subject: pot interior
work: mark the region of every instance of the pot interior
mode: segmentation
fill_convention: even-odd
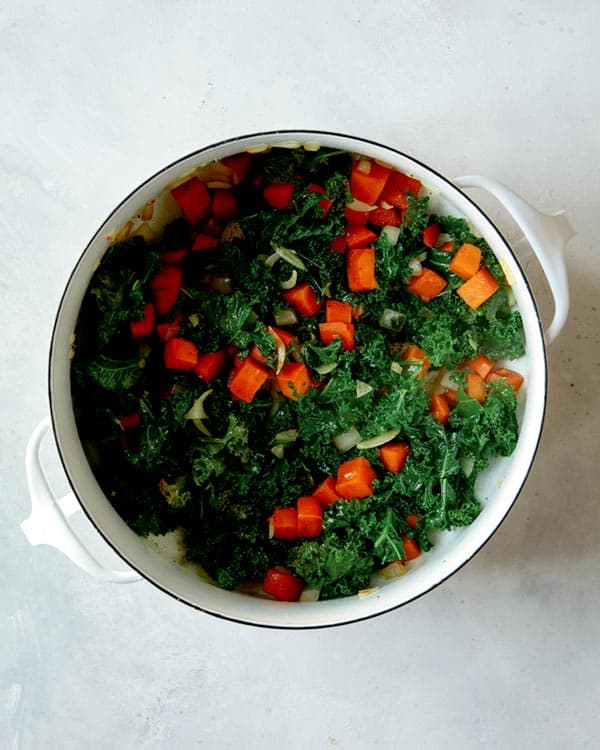
[[[49,388],[52,420],[59,452],[72,488],[95,527],[126,562],[160,588],[189,605],[222,617],[253,624],[289,628],[327,626],[362,619],[404,604],[431,589],[468,561],[493,533],[511,507],[525,481],[540,438],[546,398],[546,367],[543,337],[536,305],[522,270],[505,240],[484,213],[466,196],[438,173],[408,156],[370,141],[330,133],[295,131],[275,132],[235,138],[200,150],[163,169],[130,194],[104,222],[85,249],[70,278],[58,311],[51,347]],[[393,581],[376,576],[372,588],[356,596],[327,601],[287,604],[244,593],[224,591],[212,583],[197,566],[185,562],[177,532],[161,537],[140,538],[126,525],[105,496],[95,478],[78,435],[71,399],[70,376],[70,352],[81,301],[99,261],[113,239],[137,230],[143,206],[154,199],[155,204],[150,226],[156,230],[178,213],[168,188],[212,161],[246,150],[256,151],[266,147],[315,149],[319,146],[339,148],[378,159],[421,180],[434,212],[466,218],[476,234],[484,237],[501,262],[511,285],[515,301],[524,321],[526,354],[512,365],[525,376],[525,384],[518,394],[519,442],[511,458],[495,460],[477,479],[476,492],[484,508],[472,525],[436,535],[434,548],[413,561],[409,572]]]

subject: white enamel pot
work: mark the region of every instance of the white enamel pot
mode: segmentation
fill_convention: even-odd
[[[242,136],[203,148],[171,164],[146,181],[119,204],[94,235],[73,270],[59,306],[51,343],[49,366],[50,416],[37,427],[28,444],[26,463],[32,506],[31,515],[21,526],[31,544],[51,544],[93,576],[117,582],[130,582],[144,578],[180,601],[205,612],[232,620],[255,625],[286,628],[324,627],[357,621],[397,608],[431,590],[466,563],[494,533],[514,503],[527,478],[540,439],[546,405],[547,381],[546,346],[557,336],[566,320],[569,302],[564,247],[573,232],[563,212],[552,215],[540,213],[500,183],[478,176],[450,180],[405,154],[370,141],[333,133],[310,131],[279,131]],[[245,150],[256,150],[267,145],[314,148],[316,144],[361,153],[388,163],[418,178],[430,194],[433,211],[465,217],[478,235],[485,238],[504,267],[523,319],[527,353],[514,365],[525,377],[525,385],[519,393],[520,436],[513,456],[497,461],[477,479],[476,491],[484,509],[471,526],[440,534],[433,549],[412,563],[409,573],[391,581],[377,580],[373,589],[365,594],[323,602],[284,603],[218,588],[181,560],[166,543],[138,537],[119,516],[102,491],[91,470],[77,432],[71,400],[70,379],[70,348],[81,302],[96,266],[109,244],[108,236],[114,236],[148,201],[168,192],[168,186],[206,163]],[[513,216],[542,266],[554,299],[554,318],[544,332],[535,301],[517,256],[492,222],[462,189],[481,188],[493,194]],[[70,515],[80,507],[128,568],[121,571],[106,570],[70,526]],[[38,455],[44,437],[51,428],[73,493],[65,498],[55,498],[47,482]]]

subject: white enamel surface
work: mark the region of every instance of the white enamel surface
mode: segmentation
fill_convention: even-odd
[[[311,627],[343,623],[365,618],[401,605],[428,591],[470,559],[495,530],[516,498],[529,470],[539,438],[543,419],[546,385],[544,346],[535,305],[520,268],[502,237],[477,207],[442,177],[408,157],[375,144],[327,133],[305,133],[300,131],[249,136],[196,153],[163,170],[122,203],[98,231],[79,262],[69,283],[58,316],[52,347],[50,374],[52,417],[58,445],[73,487],[85,510],[107,540],[129,564],[163,589],[190,604],[212,613],[254,624],[288,627]],[[528,384],[520,393],[521,436],[513,457],[498,461],[479,478],[476,491],[484,506],[483,512],[470,527],[441,534],[433,550],[412,565],[408,574],[392,581],[381,581],[372,594],[331,601],[286,605],[243,594],[225,592],[199,578],[194,569],[162,557],[154,542],[139,538],[121,520],[103,494],[91,472],[76,433],[69,391],[69,346],[83,293],[98,262],[109,243],[107,239],[136,214],[144,203],[159,196],[176,180],[209,162],[239,151],[264,146],[314,143],[361,153],[388,163],[419,178],[430,193],[432,211],[465,216],[477,234],[483,235],[508,270],[516,303],[523,316],[527,353],[516,365]]]
[[[93,577],[115,583],[130,583],[139,581],[141,577],[132,570],[112,570],[99,563],[88,548],[71,528],[69,518],[80,510],[80,506],[75,496],[71,493],[61,498],[55,496],[45,474],[40,458],[41,447],[51,427],[49,418],[45,418],[34,431],[28,443],[25,460],[29,493],[32,502],[31,513],[21,524],[21,529],[31,545],[46,544],[55,548],[68,557],[74,564]]]
[[[463,188],[475,187],[482,188],[498,199],[516,221],[525,234],[524,237],[537,257],[549,284],[554,304],[554,316],[545,334],[546,344],[552,344],[566,323],[569,309],[569,290],[565,259],[565,250],[567,242],[573,237],[574,231],[563,211],[548,215],[534,208],[504,185],[489,178],[478,176],[469,176],[453,180],[455,184]]]

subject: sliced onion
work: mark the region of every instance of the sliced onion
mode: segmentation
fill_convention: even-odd
[[[201,432],[208,437],[212,437],[212,433],[208,430],[204,423],[202,419],[193,419],[192,421],[196,428]]]
[[[358,379],[356,382],[356,398],[360,398],[366,395],[372,391],[373,387],[367,383]]]
[[[231,168],[219,161],[213,162],[198,168],[195,172],[195,175],[202,181],[206,183],[213,181],[219,181],[228,182],[233,172]]]
[[[379,202],[379,206],[384,209],[388,210],[394,208],[394,206],[386,201],[380,200]]]
[[[277,361],[276,370],[276,374],[279,374],[284,366],[286,354],[286,348],[284,343],[281,338],[271,326],[268,326],[267,330],[272,336],[275,342],[276,348]]]
[[[305,265],[295,250],[288,248],[278,246],[274,246],[275,254],[280,256],[284,260],[296,268],[303,271],[307,270]]]
[[[231,189],[231,184],[229,181],[221,180],[214,180],[207,182],[207,188],[212,189]]]
[[[386,329],[393,331],[401,331],[406,321],[406,315],[399,311],[388,308],[383,310],[378,322],[380,327]]]
[[[447,389],[452,390],[456,390],[457,386],[457,380],[455,380],[456,375],[456,371],[450,370],[445,370],[440,378],[439,385]]]
[[[191,326],[197,327],[200,323],[201,316],[197,313],[194,313],[189,316],[188,317],[188,321],[193,325]]]
[[[383,445],[393,439],[399,434],[400,430],[391,430],[366,440],[357,443],[356,447],[361,450],[373,448]]]
[[[321,147],[319,143],[308,142],[303,144],[303,147],[305,151],[314,152],[319,151]]]
[[[361,441],[361,436],[355,428],[351,428],[350,430],[339,434],[333,437],[333,442],[336,448],[342,453],[352,449]]]
[[[133,237],[142,237],[145,241],[149,242],[153,240],[155,236],[153,230],[147,222],[143,222],[138,226],[132,234]]]
[[[290,325],[294,325],[298,323],[298,319],[296,313],[293,309],[289,308],[285,308],[276,312],[274,318],[276,325],[281,326]]]
[[[320,588],[309,587],[305,587],[300,595],[299,600],[301,602],[314,602],[318,601],[320,594]]]
[[[392,579],[397,578],[405,574],[407,569],[404,563],[399,560],[397,560],[390,563],[383,568],[380,572],[382,576],[386,579]]]
[[[425,388],[430,395],[434,393],[442,393],[446,391],[446,388],[440,388],[441,371],[437,370],[429,370],[426,375],[422,378]]]
[[[319,375],[324,375],[328,374],[337,368],[338,364],[337,362],[332,362],[327,364],[326,364],[313,368]]]
[[[271,146],[268,144],[257,144],[259,145],[249,146],[245,149],[248,153],[253,154],[265,152],[271,150]]]
[[[280,287],[287,290],[292,289],[296,285],[298,277],[297,269],[293,269],[291,274],[289,278],[284,281],[280,282]]]
[[[471,474],[474,468],[474,459],[470,456],[463,456],[460,462],[461,466],[464,476],[468,478]]]
[[[370,212],[375,210],[378,206],[370,204],[355,199],[347,205],[347,208],[359,212]]]
[[[390,366],[390,369],[394,372],[401,375],[403,374],[403,369],[402,365],[398,362],[393,360]]]
[[[208,396],[212,394],[214,390],[210,389],[199,396],[194,402],[189,410],[184,416],[185,419],[198,420],[208,419],[208,416],[204,408],[204,402]]]
[[[400,234],[400,227],[387,225],[381,229],[381,234],[386,236],[389,240],[390,244],[394,246],[398,241]]]
[[[277,433],[274,438],[276,443],[293,443],[298,439],[299,433],[297,429],[290,429]]]
[[[352,307],[352,319],[357,322],[360,321],[361,317],[366,313],[367,307],[364,303],[360,303]]]
[[[265,263],[268,267],[272,267],[281,259],[281,255],[277,254],[279,253],[274,252],[266,258]]]
[[[285,448],[283,444],[277,444],[271,448],[271,452],[279,459],[283,459],[284,457]]]
[[[417,258],[412,258],[407,264],[413,275],[416,275],[422,272],[422,267],[421,262],[416,259]]]
[[[356,165],[356,170],[366,175],[370,173],[372,165],[371,161],[368,159],[360,158]]]

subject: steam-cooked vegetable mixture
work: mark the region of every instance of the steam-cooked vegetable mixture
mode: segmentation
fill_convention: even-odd
[[[372,160],[342,151],[275,148],[253,156],[246,152],[209,165],[170,191],[182,214],[154,238],[146,225],[107,251],[84,298],[76,333],[71,385],[79,430],[100,485],[127,523],[141,536],[183,528],[186,554],[226,589],[258,581],[266,593],[283,600],[297,600],[304,587],[324,599],[353,594],[370,585],[373,572],[395,577],[432,544],[430,532],[470,524],[481,510],[473,489],[476,477],[493,456],[509,456],[517,441],[516,396],[523,377],[497,362],[524,354],[521,316],[511,308],[507,282],[488,245],[461,219],[431,214],[420,181]]]

